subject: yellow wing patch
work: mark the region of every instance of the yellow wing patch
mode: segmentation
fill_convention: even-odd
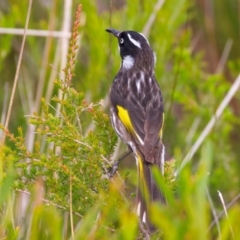
[[[134,133],[135,132],[132,124],[127,110],[122,107],[118,105],[117,104],[118,114],[118,115],[120,119],[126,128],[126,129],[132,133]]]
[[[143,146],[144,143],[142,139],[141,139],[134,129],[134,128],[131,121],[130,117],[127,110],[122,107],[118,105],[117,104],[118,114],[118,115],[121,121],[127,130],[129,132],[133,135],[135,135]]]

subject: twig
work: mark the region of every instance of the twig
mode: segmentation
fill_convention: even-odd
[[[26,36],[26,32],[28,27],[30,16],[32,5],[32,0],[29,0],[27,15],[25,25],[24,31],[23,38],[20,51],[19,57],[17,65],[16,73],[15,74],[13,86],[11,95],[10,100],[9,106],[7,114],[4,128],[7,129],[8,129],[8,125],[9,123],[10,117],[12,110],[13,102],[15,93],[18,80],[19,76],[20,69],[23,53],[24,48],[25,44]],[[5,142],[6,135],[3,131],[3,135],[1,141],[3,145]]]
[[[7,102],[9,94],[9,84],[7,81],[4,86],[4,93],[3,104],[1,118],[1,124],[4,124],[6,118],[7,108]],[[3,132],[4,131],[0,130],[0,139],[1,139]]]
[[[139,219],[139,227],[141,231],[144,235],[145,236],[144,240],[150,240],[150,237],[148,232],[144,227],[141,221]]]
[[[189,151],[178,169],[175,173],[175,175],[179,174],[179,173],[184,167],[192,158],[203,142],[207,136],[208,136],[216,122],[220,117],[227,106],[235,94],[238,90],[240,86],[240,73],[237,78],[220,104],[215,113],[212,117],[207,125],[204,129],[199,137],[195,143]]]
[[[79,129],[80,135],[83,135],[82,125],[81,122],[80,117],[78,113],[76,113],[76,117],[77,123]]]
[[[67,211],[67,208],[53,202],[49,200],[42,198],[40,199],[45,203],[56,207],[63,210]],[[19,189],[15,189],[15,191],[31,196],[33,195],[29,192],[24,190]],[[73,214],[81,218],[83,217],[82,215],[76,212],[73,212]]]
[[[30,29],[26,30],[26,36],[46,37],[62,38],[66,38],[69,39],[71,36],[71,32],[61,31],[44,30],[34,29]],[[20,35],[24,35],[25,33],[24,29],[18,28],[0,28],[0,34]]]
[[[75,142],[87,147],[88,148],[92,150],[93,148],[89,145],[86,143],[82,142],[78,140],[74,140]]]
[[[110,177],[108,173],[108,171],[105,165],[103,165],[104,171],[105,171],[108,178],[111,182],[115,183],[115,182],[114,178]],[[128,201],[125,196],[123,192],[119,189],[119,191],[125,202],[129,202]],[[117,173],[118,177],[121,181],[124,186],[124,181],[118,172]],[[101,154],[102,159],[105,161],[109,164],[110,164],[109,160],[107,159]]]

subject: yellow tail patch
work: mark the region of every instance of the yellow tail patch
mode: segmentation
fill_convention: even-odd
[[[139,170],[140,175],[143,176],[144,175],[143,168],[143,163],[141,158],[138,154],[137,157],[137,158]]]

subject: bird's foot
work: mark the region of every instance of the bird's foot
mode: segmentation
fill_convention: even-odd
[[[111,166],[108,170],[108,175],[112,178],[115,174],[118,168],[120,160],[119,162],[119,160],[115,162],[112,166],[112,168]]]

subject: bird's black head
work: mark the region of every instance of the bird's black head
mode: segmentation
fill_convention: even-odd
[[[106,29],[106,31],[112,34],[118,39],[119,49],[122,60],[122,67],[126,69],[139,68],[142,70],[145,69],[145,71],[153,71],[155,61],[155,57],[153,52],[146,37],[142,34],[134,31],[119,31],[112,29]]]

